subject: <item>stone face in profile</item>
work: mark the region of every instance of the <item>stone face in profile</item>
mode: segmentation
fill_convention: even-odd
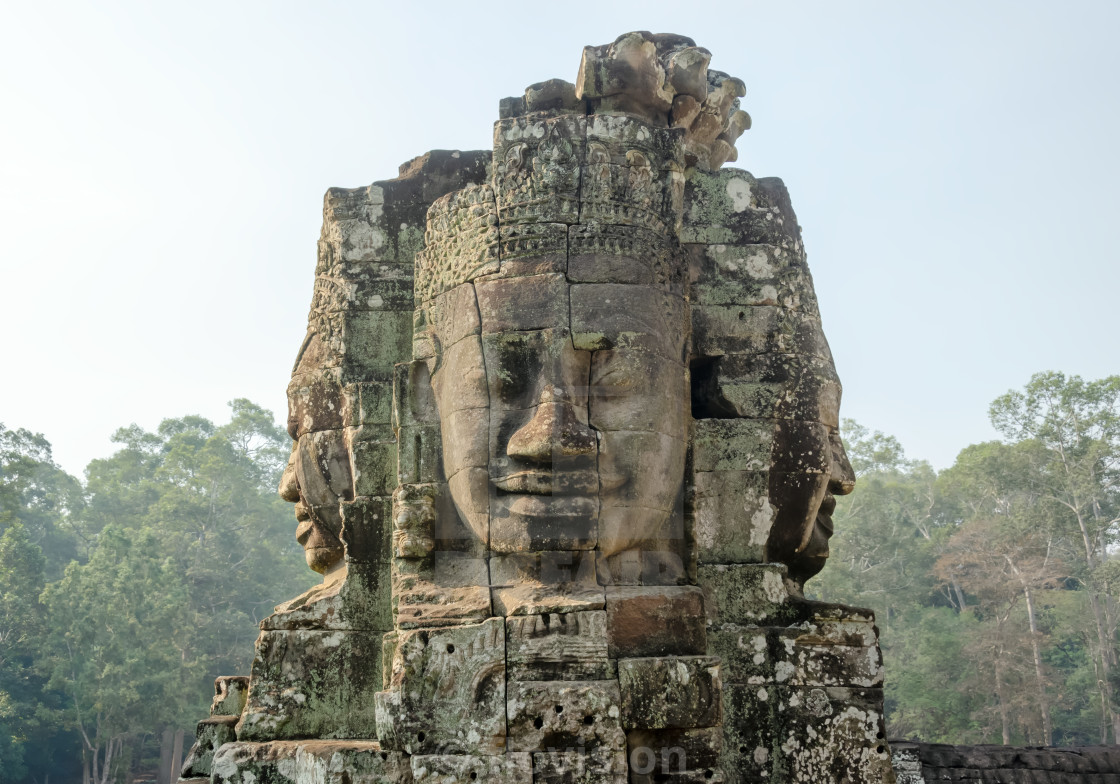
[[[835,499],[855,482],[838,433],[840,387],[823,331],[795,215],[782,182],[722,168],[751,119],[739,108],[744,82],[708,68],[711,54],[683,36],[636,32],[585,50],[575,84],[550,79],[501,102],[492,152],[433,152],[402,167],[399,179],[327,194],[312,310],[289,388],[289,430],[295,442],[280,494],[296,505],[297,537],[324,584],[282,605],[263,623],[244,710],[221,725],[239,737],[211,754],[214,781],[318,781],[331,738],[331,774],[358,780],[469,782],[822,781],[891,782],[882,731],[881,686],[873,619],[862,611],[805,601],[800,589],[825,564]],[[212,720],[198,735],[216,743]]]

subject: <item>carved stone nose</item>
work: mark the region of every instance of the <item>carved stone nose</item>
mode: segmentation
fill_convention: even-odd
[[[551,464],[555,457],[575,457],[595,454],[596,440],[593,430],[579,421],[569,399],[551,385],[542,390],[540,401],[532,418],[512,435],[507,446],[507,455],[538,463]]]

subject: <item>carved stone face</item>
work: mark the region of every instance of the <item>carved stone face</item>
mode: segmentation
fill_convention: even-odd
[[[832,517],[836,504],[835,495],[847,495],[854,489],[855,476],[836,427],[815,423],[786,422],[779,427],[778,442],[770,474],[770,502],[777,510],[768,550],[769,557],[788,566],[790,580],[800,585],[823,569],[829,554],[829,539],[834,531]]]
[[[637,547],[654,536],[670,514],[683,480],[689,399],[687,373],[681,358],[686,329],[684,302],[650,285],[572,284],[556,273],[467,283],[446,294],[432,311],[433,324],[442,344],[431,378],[441,422],[445,472],[455,505],[472,530],[496,552],[593,550],[609,555]]]
[[[288,388],[289,413],[288,431],[295,441],[289,461],[280,481],[279,492],[283,499],[294,503],[297,523],[296,538],[304,549],[308,566],[316,572],[325,574],[341,564],[344,552],[339,536],[342,526],[338,502],[353,498],[349,454],[341,426],[342,392],[333,374],[328,370],[315,373],[295,374]]]

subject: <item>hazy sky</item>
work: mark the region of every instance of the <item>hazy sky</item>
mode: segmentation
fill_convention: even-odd
[[[605,43],[634,28],[687,34],[714,53],[712,66],[744,79],[754,127],[740,141],[740,168],[786,180],[802,225],[824,320],[845,390],[843,414],[899,437],[909,454],[945,467],[966,444],[993,437],[986,414],[991,399],[1047,368],[1094,378],[1119,372],[1116,249],[1119,173],[1120,2],[641,2],[475,3],[101,2],[7,2],[0,11],[0,266],[6,358],[0,384],[0,422],[45,433],[63,467],[79,475],[88,460],[112,453],[110,434],[130,421],[153,429],[162,417],[199,413],[224,422],[228,399],[247,396],[283,415],[287,377],[307,321],[324,190],[394,177],[399,164],[431,148],[488,149],[499,100],[547,77],[575,78],[583,45]]]

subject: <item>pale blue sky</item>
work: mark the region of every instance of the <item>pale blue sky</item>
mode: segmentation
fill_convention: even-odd
[[[243,395],[283,413],[286,378],[305,327],[324,189],[394,177],[400,163],[431,148],[487,149],[499,99],[547,77],[574,80],[583,44],[603,44],[634,28],[687,34],[714,53],[712,66],[744,79],[754,128],[741,139],[739,167],[787,181],[804,233],[828,334],[845,388],[843,413],[900,438],[910,455],[948,466],[963,445],[993,437],[985,415],[990,400],[1046,368],[1094,378],[1120,372],[1117,317],[1118,103],[1120,4],[1112,2],[772,2],[516,3],[198,2],[5,3],[0,13],[0,275],[7,354],[0,389],[0,421],[46,433],[63,467],[78,474],[89,459],[111,453],[110,432],[133,421],[151,429],[164,416],[197,413],[224,420],[226,400]]]

